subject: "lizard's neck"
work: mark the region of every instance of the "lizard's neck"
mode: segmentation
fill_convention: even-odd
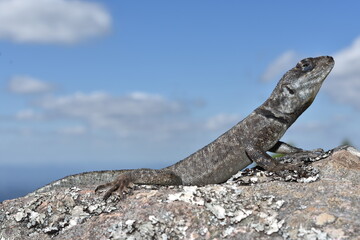
[[[270,119],[276,120],[277,121],[285,125],[286,125],[287,128],[291,126],[302,113],[309,107],[311,103],[304,105],[299,104],[295,109],[295,111],[286,111],[288,110],[287,106],[291,103],[287,103],[286,98],[277,97],[280,95],[272,94],[264,103],[255,110],[255,112],[264,116]]]

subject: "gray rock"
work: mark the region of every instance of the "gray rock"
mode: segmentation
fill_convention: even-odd
[[[225,183],[200,187],[191,186],[165,187],[134,186],[134,190],[126,198],[121,200],[115,195],[104,202],[101,195],[94,194],[95,185],[84,188],[65,188],[5,201],[0,204],[0,240],[17,239],[165,239],[357,239],[360,231],[360,152],[351,147],[336,148],[329,157],[311,163],[311,167],[320,171],[314,171],[318,176],[307,181],[296,179],[292,181],[277,178],[266,172],[255,171],[250,175],[239,174]]]

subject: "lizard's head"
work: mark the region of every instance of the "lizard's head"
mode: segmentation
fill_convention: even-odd
[[[328,56],[322,56],[320,57],[303,59],[293,68],[286,73],[279,82],[273,93],[273,98],[277,100],[278,110],[283,113],[290,114],[295,114],[299,115],[309,107],[315,98],[323,82],[334,66],[334,61],[332,57]]]

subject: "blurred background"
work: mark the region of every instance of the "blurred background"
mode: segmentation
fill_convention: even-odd
[[[346,142],[358,147],[360,143],[360,49],[360,1],[354,1],[239,1],[188,0],[178,1],[156,0],[152,1],[48,0],[0,0],[0,201],[21,196],[63,176],[86,171],[145,167],[160,168],[177,162],[210,142],[246,116],[266,100],[282,75],[304,57],[330,55],[335,58],[336,64],[313,104],[286,133],[283,140],[305,149],[323,148],[327,150]]]

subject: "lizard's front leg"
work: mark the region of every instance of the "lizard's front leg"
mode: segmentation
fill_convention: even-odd
[[[159,185],[182,185],[182,179],[173,172],[168,170],[141,169],[133,169],[135,170],[130,170],[126,172],[122,173],[112,182],[100,185],[95,189],[95,192],[105,188],[110,187],[110,188],[104,195],[104,200],[106,200],[113,192],[117,191],[121,193],[121,194],[132,184]]]
[[[272,148],[268,150],[270,152],[284,154],[289,154],[302,152],[313,153],[323,153],[324,151],[324,150],[320,148],[308,151],[309,150],[304,150],[300,148],[295,147],[291,145],[281,141],[278,141]]]
[[[280,142],[268,151],[273,151],[279,153],[283,153],[288,154],[283,157],[274,159],[263,150],[260,149],[253,146],[248,146],[245,150],[247,155],[252,161],[257,163],[261,167],[268,171],[273,172],[282,177],[288,174],[283,170],[289,170],[297,172],[298,176],[302,177],[306,177],[313,174],[307,170],[302,166],[306,165],[306,161],[310,158],[315,158],[320,156],[325,152],[321,149],[317,149],[310,151],[308,151],[293,147],[292,146],[282,142]],[[284,161],[285,160],[291,160],[290,162],[284,163],[279,161],[279,159]]]
[[[268,171],[274,172],[280,175],[281,171],[286,170],[295,170],[301,172],[301,164],[293,164],[289,163],[285,164],[284,163],[280,163],[265,152],[265,151],[255,147],[256,146],[247,146],[245,150],[246,153],[250,160],[256,163],[261,167]],[[298,149],[294,149],[292,150],[296,150]]]

